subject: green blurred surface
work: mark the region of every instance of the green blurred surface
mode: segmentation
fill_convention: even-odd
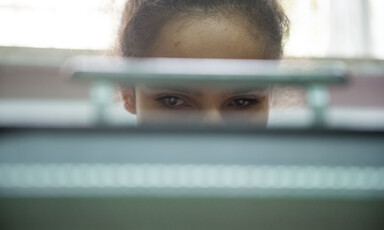
[[[18,230],[68,230],[135,229],[142,230],[165,229],[169,230],[216,229],[224,230],[229,229],[298,229],[325,229],[329,230],[336,229],[384,229],[384,221],[382,217],[384,212],[384,201],[343,200],[267,199],[224,199],[214,198],[210,199],[192,198],[187,199],[183,198],[89,198],[58,198],[54,199],[0,199],[0,207],[1,229]]]

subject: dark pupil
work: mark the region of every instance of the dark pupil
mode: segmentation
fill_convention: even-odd
[[[171,97],[167,99],[169,105],[173,106],[177,104],[179,99],[175,97]]]
[[[241,99],[236,100],[234,101],[237,107],[238,106],[247,106],[249,102],[247,100]]]

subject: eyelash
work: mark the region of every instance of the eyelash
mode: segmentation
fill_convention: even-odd
[[[155,100],[159,102],[159,103],[167,108],[176,110],[180,109],[184,109],[190,107],[190,105],[187,101],[187,100],[179,96],[173,95],[163,95],[165,96],[161,96]],[[174,98],[178,100],[182,100],[183,101],[183,105],[171,105],[167,103],[167,100],[173,99],[171,98]],[[184,105],[185,104],[187,105]]]
[[[232,99],[227,103],[227,107],[236,107],[233,109],[247,109],[251,107],[259,104],[261,100],[254,98],[238,97],[240,98],[236,98]],[[243,100],[249,104],[247,105],[242,106],[236,105],[236,101],[241,101],[239,100]]]
[[[174,95],[164,95],[156,99],[159,103],[169,109],[178,110],[185,109],[191,107],[191,105],[187,100],[182,97]],[[241,110],[243,109],[247,109],[260,103],[260,100],[255,98],[239,97],[237,98],[231,99],[227,104],[226,102],[226,106],[231,108],[233,109],[237,109]],[[166,101],[172,99],[174,99],[180,100],[184,103],[181,105],[171,105]],[[243,100],[249,104],[242,106],[236,105],[236,101],[241,101],[239,100]],[[178,100],[176,104],[179,102]]]

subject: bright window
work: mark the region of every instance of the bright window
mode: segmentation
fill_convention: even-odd
[[[81,49],[107,49],[113,44],[119,19],[119,12],[118,7],[122,1],[115,0],[112,7],[109,0],[64,0],[0,0],[0,27],[3,31],[0,37],[0,46],[20,46],[33,47],[56,48]]]

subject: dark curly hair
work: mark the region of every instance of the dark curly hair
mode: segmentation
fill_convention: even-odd
[[[167,22],[173,18],[182,14],[190,15],[205,14],[213,15],[219,13],[237,13],[244,16],[247,21],[262,35],[265,43],[266,51],[265,57],[269,59],[278,59],[282,56],[283,50],[283,41],[289,30],[289,20],[285,14],[278,0],[127,0],[125,7],[119,34],[118,52],[121,56],[130,57],[146,57],[160,30]],[[252,30],[250,33],[254,34]]]

